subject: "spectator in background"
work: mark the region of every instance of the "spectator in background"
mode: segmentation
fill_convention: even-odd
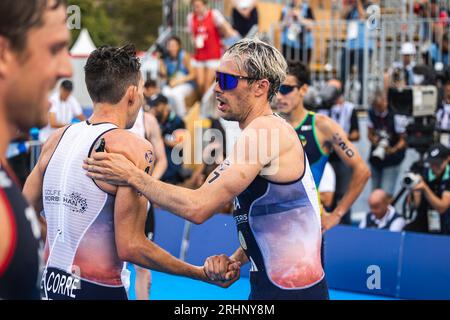
[[[177,164],[172,156],[172,151],[179,143],[183,141],[183,135],[186,133],[184,121],[173,111],[171,111],[167,97],[161,94],[158,94],[151,97],[151,98],[148,102],[150,107],[150,111],[156,118],[160,126],[165,148],[168,166],[166,171],[161,178],[162,181],[174,184],[182,183],[185,178],[182,164]]]
[[[437,128],[444,131],[440,133],[440,142],[449,149],[450,147],[450,79],[447,79],[444,84],[443,89],[443,102],[439,107],[436,114]]]
[[[357,67],[357,77],[360,87],[364,88],[363,78],[364,56],[364,52],[366,32],[366,19],[367,17],[365,9],[370,5],[370,1],[357,0],[345,1],[343,12],[343,18],[347,20],[347,38],[345,46],[342,50],[341,55],[341,73],[340,78],[345,88],[348,75],[352,74],[354,67]],[[370,39],[371,33],[367,35],[368,40],[369,59],[370,58],[374,45],[373,39]],[[358,102],[362,103],[362,95],[360,92]]]
[[[159,93],[160,93],[160,89],[156,81],[152,79],[147,79],[144,85],[144,97],[147,103],[147,105],[151,97]]]
[[[371,194],[368,199],[368,203],[370,210],[367,214],[361,221],[358,228],[371,228],[382,229],[397,232],[402,231],[405,225],[405,219],[401,215],[397,213],[395,209],[390,203],[390,197],[384,190],[380,189],[375,189]]]
[[[416,15],[423,20],[419,33],[420,38],[429,43],[434,42],[437,38],[442,37],[445,28],[448,24],[448,19],[449,13],[445,11],[445,9],[439,7],[439,0],[426,0],[422,1],[417,1],[414,6],[414,11]]]
[[[437,63],[442,63],[443,67],[449,65],[449,40],[448,33],[445,33],[441,39],[443,40],[439,41],[436,41],[431,44],[430,48],[429,53],[431,60],[432,66],[435,67]]]
[[[400,166],[404,158],[407,145],[405,137],[406,125],[405,117],[394,114],[393,110],[388,107],[388,102],[382,92],[378,91],[375,95],[372,105],[372,107],[369,111],[368,128],[368,137],[371,145],[369,161],[371,166],[372,176],[372,190],[380,188],[384,190],[391,196],[394,194],[396,184],[399,173]]]
[[[171,36],[166,43],[167,56],[162,57],[161,70],[161,76],[167,79],[167,84],[163,87],[162,92],[172,103],[175,113],[182,118],[186,115],[186,103],[184,99],[195,92],[195,72],[191,64],[190,55],[182,49],[181,39],[176,36]]]
[[[213,82],[215,77],[215,71],[219,64],[219,60],[222,54],[222,49],[221,36],[228,38],[239,37],[237,31],[233,29],[222,14],[217,9],[208,9],[207,4],[207,0],[192,0],[193,12],[189,14],[187,19],[188,23],[188,28],[192,35],[195,51],[193,65],[195,69],[196,81],[200,95],[203,96]]]
[[[329,85],[334,86],[338,90],[336,99],[328,114],[327,115],[338,123],[341,127],[347,134],[350,141],[358,141],[360,137],[359,128],[358,118],[356,109],[354,104],[346,100],[344,96],[342,82],[336,79],[333,79],[328,82]]]
[[[388,88],[393,86],[397,87],[401,87],[415,84],[414,73],[414,68],[416,65],[415,59],[416,55],[416,48],[414,43],[408,42],[404,42],[401,47],[400,53],[402,57],[402,62],[394,62],[388,72],[387,77],[385,79],[385,83],[386,93]]]
[[[233,0],[233,4],[232,17],[233,24],[232,25],[235,30],[238,31],[241,37],[245,37],[253,26],[258,24],[258,11],[256,7],[257,0]]]
[[[429,148],[425,161],[428,165],[421,174],[419,181],[413,190],[413,194],[414,205],[417,210],[417,215],[415,219],[405,227],[405,230],[419,232],[428,232],[439,233],[450,235],[450,177],[449,150],[441,144],[435,144]]]
[[[281,38],[283,56],[288,60],[302,61],[307,64],[309,64],[311,60],[313,44],[313,39],[311,30],[315,19],[312,9],[309,5],[301,0],[292,0],[290,5],[283,7],[281,18],[282,32],[282,40]]]
[[[75,119],[82,121],[87,120],[79,103],[72,94],[73,88],[73,83],[69,80],[64,80],[60,86],[59,92],[53,94],[50,98],[51,107],[49,113],[49,125],[40,131],[40,138],[41,142],[45,142],[52,133],[57,129],[65,126],[71,123]]]

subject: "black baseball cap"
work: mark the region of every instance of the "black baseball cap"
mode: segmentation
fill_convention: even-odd
[[[437,144],[434,144],[428,149],[426,157],[426,162],[431,162],[444,161],[449,155],[449,150],[443,145],[439,143],[435,143]]]
[[[162,94],[158,93],[160,94],[156,94],[147,99],[147,104],[151,107],[155,107],[160,104],[168,104],[168,98]]]

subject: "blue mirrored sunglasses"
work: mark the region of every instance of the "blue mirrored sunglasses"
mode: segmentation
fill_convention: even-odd
[[[233,75],[225,73],[219,72],[217,70],[216,75],[216,82],[218,83],[221,90],[232,90],[236,88],[240,79],[251,80],[257,80],[257,79],[249,77]]]
[[[296,86],[288,85],[281,85],[279,89],[279,91],[282,95],[286,95],[292,92],[295,88],[299,88],[299,86],[295,85]]]

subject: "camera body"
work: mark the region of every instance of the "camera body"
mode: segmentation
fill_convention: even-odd
[[[380,130],[382,131],[378,132],[378,136],[380,137],[380,141],[372,152],[371,156],[382,160],[384,160],[386,156],[386,150],[389,146],[389,136],[386,131]]]
[[[372,156],[381,160],[384,160],[386,155],[386,150],[389,145],[389,140],[385,138],[382,138],[376,148],[372,151]]]
[[[341,93],[339,89],[332,85],[327,84],[320,89],[320,90],[310,87],[307,93],[304,98],[304,106],[309,110],[330,110],[335,104]]]
[[[420,181],[420,175],[416,173],[412,172],[408,172],[403,178],[402,182],[402,186],[410,190],[414,188]]]
[[[396,114],[415,117],[421,117],[434,116],[437,108],[438,94],[436,86],[431,85],[427,86],[408,86],[403,88],[389,87],[388,98],[389,104],[395,112]]]

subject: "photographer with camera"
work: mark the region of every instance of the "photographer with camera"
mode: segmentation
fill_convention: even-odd
[[[405,227],[405,230],[418,232],[450,234],[450,215],[449,211],[450,205],[450,177],[449,150],[443,145],[438,143],[433,145],[427,152],[425,161],[429,167],[424,169],[420,176],[417,176],[417,180],[412,183],[412,197],[417,214],[414,220]]]
[[[402,87],[415,84],[415,74],[413,69],[416,65],[416,48],[413,42],[404,42],[401,46],[400,52],[402,61],[395,61],[389,69],[385,76],[385,87],[386,93],[389,87]]]
[[[406,124],[406,117],[395,114],[392,109],[388,107],[388,102],[382,92],[377,92],[373,101],[372,107],[369,111],[368,130],[368,137],[371,143],[371,148],[369,161],[371,166],[372,176],[372,190],[381,189],[385,190],[391,197],[394,193],[400,166],[404,158],[407,145],[405,136]]]

